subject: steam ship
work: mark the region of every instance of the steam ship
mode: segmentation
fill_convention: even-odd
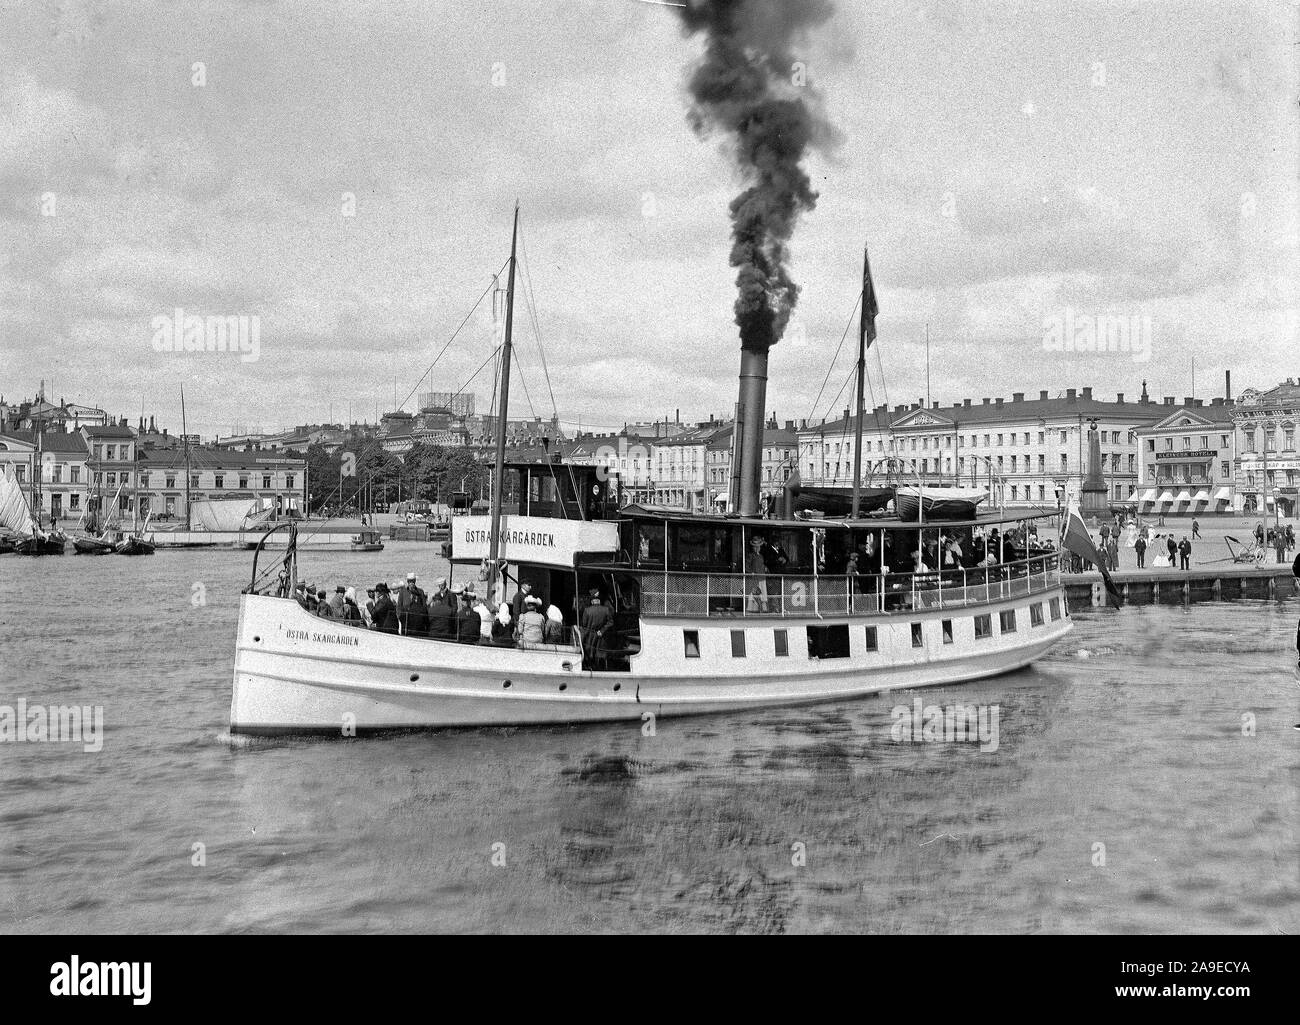
[[[564,632],[558,643],[499,646],[382,633],[309,614],[291,596],[297,581],[296,526],[287,523],[268,532],[254,553],[252,581],[241,597],[235,649],[230,725],[233,733],[343,733],[399,729],[597,722],[722,712],[851,699],[891,690],[974,680],[1019,669],[1043,655],[1072,629],[1056,550],[1035,544],[1034,520],[1055,523],[1056,515],[979,513],[969,494],[947,508],[958,517],[938,522],[919,488],[914,519],[880,514],[855,486],[849,515],[770,519],[758,516],[767,352],[742,348],[738,453],[740,472],[738,515],[707,515],[619,505],[616,481],[599,466],[505,462],[518,220],[516,208],[509,267],[492,498],[488,515],[454,515],[451,530],[453,576],[481,582],[497,602],[526,582],[563,612]],[[278,531],[288,530],[287,546],[259,573],[259,560]],[[857,454],[861,449],[864,328],[859,341]],[[580,611],[594,601],[606,606],[610,615],[584,620]],[[512,509],[502,502],[506,493],[520,496]],[[864,300],[871,279],[864,267]]]

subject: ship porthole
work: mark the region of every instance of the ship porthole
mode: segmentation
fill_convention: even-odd
[[[613,686],[613,690],[617,692],[621,689],[621,684],[617,683],[616,682]]]
[[[410,677],[410,682],[416,682],[420,679],[419,674],[412,674]]]
[[[503,683],[503,688],[507,689],[511,687],[511,681],[506,679]]]
[[[255,636],[253,639],[255,643],[260,643],[261,639],[259,636]]]
[[[559,691],[563,691],[567,689],[567,684],[562,682],[559,686]]]

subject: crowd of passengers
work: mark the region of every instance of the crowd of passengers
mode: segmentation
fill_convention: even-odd
[[[365,603],[359,603],[355,588],[336,586],[333,594],[300,582],[293,596],[304,609],[319,617],[339,620],[381,632],[473,644],[486,644],[506,647],[565,643],[567,632],[561,610],[533,592],[532,583],[522,582],[510,602],[495,603],[488,595],[479,595],[473,583],[449,585],[445,578],[438,579],[431,595],[418,586],[416,574],[408,573],[405,584],[393,590],[384,581],[367,590]],[[584,613],[585,619],[593,619],[593,613]]]
[[[1012,528],[999,532],[997,527],[926,528],[920,531],[885,530],[852,534],[855,548],[836,550],[823,543],[817,546],[817,571],[822,575],[870,576],[885,573],[904,574],[988,568],[1055,551],[1051,539],[1040,541],[1034,522],[1018,521]],[[750,538],[744,569],[745,574],[770,576],[808,572],[805,567],[793,564],[778,539],[757,535]]]

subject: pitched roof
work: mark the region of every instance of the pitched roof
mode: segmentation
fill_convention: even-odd
[[[765,427],[763,435],[763,447],[785,447],[796,448],[798,431],[793,428],[781,427],[777,428]],[[729,425],[716,432],[708,439],[707,448],[712,451],[716,451],[730,448],[733,431],[733,427]]]
[[[110,424],[106,426],[98,426],[82,425],[79,429],[91,437],[114,438],[125,438],[130,439],[135,436],[129,428],[116,424]]]
[[[88,449],[85,440],[79,433],[46,432],[42,434],[41,445],[42,451],[72,455],[87,455]],[[36,432],[28,431],[13,431],[2,436],[36,446]]]

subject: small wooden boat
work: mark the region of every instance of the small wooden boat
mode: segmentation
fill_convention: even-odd
[[[110,532],[106,531],[98,537],[87,535],[74,536],[73,543],[76,554],[100,555],[114,554],[115,546],[114,540],[110,538]]]
[[[976,516],[976,507],[989,496],[986,490],[978,488],[910,487],[897,487],[895,497],[895,511],[899,518],[906,521],[928,520],[968,520]]]
[[[115,545],[115,553],[121,555],[151,555],[155,553],[155,545],[152,540],[146,539],[141,535],[132,533],[127,535]]]
[[[384,547],[382,536],[378,530],[367,528],[362,530],[351,538],[350,550],[354,552],[375,552],[382,551]]]

